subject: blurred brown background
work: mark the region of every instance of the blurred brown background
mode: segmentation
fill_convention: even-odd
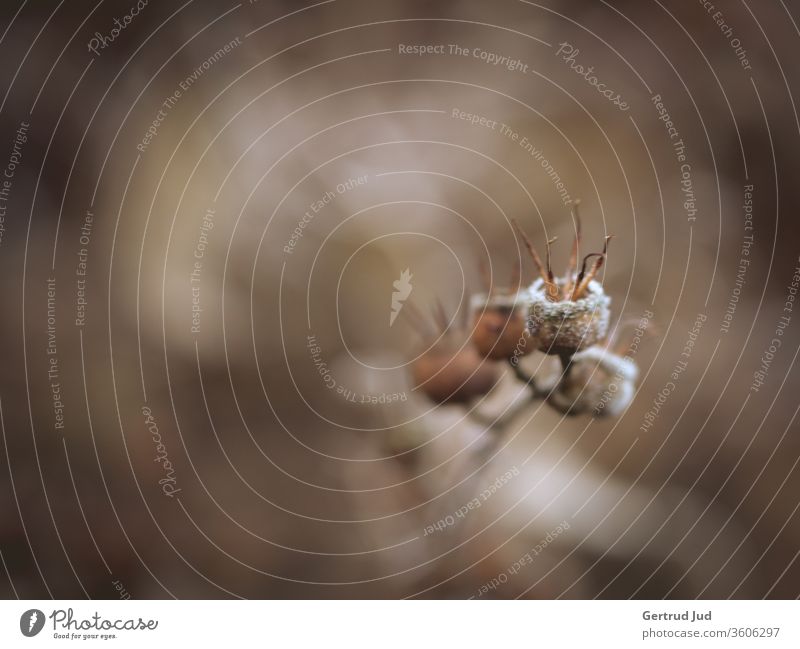
[[[797,374],[799,312],[783,309],[798,265],[796,155],[800,132],[797,109],[798,2],[740,2],[513,2],[165,2],[124,1],[4,4],[0,164],[8,181],[0,253],[4,300],[0,496],[0,591],[4,597],[119,597],[120,586],[133,597],[482,597],[798,597],[799,564]],[[435,299],[457,320],[481,284],[481,259],[502,286],[521,258],[525,283],[535,275],[508,222],[516,217],[540,247],[552,236],[555,268],[565,266],[574,225],[553,173],[571,198],[582,198],[585,251],[599,250],[604,234],[615,234],[604,276],[615,324],[652,310],[655,324],[635,356],[642,375],[633,405],[620,419],[565,418],[539,401],[489,431],[476,411],[502,412],[505,396],[525,392],[508,375],[490,403],[436,407],[412,389],[406,365],[420,349],[420,333],[405,316],[389,327],[392,284],[407,267],[413,275],[410,301],[431,319]],[[688,362],[649,428],[642,424],[681,359]],[[465,517],[454,514],[510,471],[512,477]],[[622,111],[585,78],[593,75],[629,105]],[[680,356],[699,313],[705,320],[689,358]],[[780,339],[759,387],[753,379],[774,339]],[[658,94],[679,136],[671,138],[653,99]],[[444,47],[422,56],[400,52],[415,45]],[[752,190],[752,230],[743,206],[748,185]],[[453,116],[455,110],[485,118],[493,127]],[[527,360],[530,371],[548,369],[540,355]],[[292,248],[291,235],[308,212],[307,223]],[[545,160],[537,159],[519,143],[524,136]],[[513,70],[488,60],[507,56]],[[382,395],[391,403],[361,403]]]

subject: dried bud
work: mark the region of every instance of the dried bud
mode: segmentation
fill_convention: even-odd
[[[591,413],[597,416],[619,416],[628,408],[635,393],[635,384],[638,377],[638,368],[631,359],[613,353],[602,347],[593,347],[574,355],[568,370],[562,377],[554,379],[551,383],[547,403],[563,413],[573,415]]]
[[[476,397],[486,394],[494,385],[499,377],[499,368],[481,357],[473,346],[466,344],[459,346],[449,338],[441,341],[414,361],[412,365],[412,374],[415,386],[435,402],[465,403]]]
[[[478,353],[485,358],[500,360],[527,355],[533,351],[534,346],[526,329],[526,319],[524,311],[524,295],[497,295],[493,296],[477,295],[471,299],[471,307],[473,314],[473,327],[471,339]]]
[[[594,279],[605,262],[610,236],[606,237],[603,252],[586,254],[578,272],[578,261],[581,227],[576,203],[572,211],[577,228],[569,265],[563,278],[555,278],[551,268],[550,246],[555,239],[547,240],[546,266],[542,261],[531,242],[517,224],[517,228],[541,276],[529,288],[529,311],[528,332],[537,339],[537,346],[540,351],[569,359],[572,355],[597,343],[605,337],[610,319],[610,298],[605,295],[601,284]]]
[[[415,387],[436,403],[465,403],[476,397],[483,395],[490,391],[499,378],[499,368],[483,359],[468,341],[466,334],[462,331],[447,330],[449,321],[441,304],[437,301],[434,314],[436,342],[430,343],[428,349],[411,363],[411,371]],[[421,332],[428,330],[425,319],[412,304],[409,304],[409,315],[416,323]],[[424,336],[429,342],[432,336]]]

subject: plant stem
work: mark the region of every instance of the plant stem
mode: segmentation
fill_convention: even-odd
[[[568,378],[572,368],[571,361],[572,363],[572,354],[561,354],[559,355],[563,370],[563,375],[561,380],[564,381]]]

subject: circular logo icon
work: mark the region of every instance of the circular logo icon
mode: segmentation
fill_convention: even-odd
[[[22,614],[20,620],[20,629],[23,635],[27,637],[32,637],[38,634],[42,629],[45,623],[45,617],[43,611],[36,609],[30,609]]]

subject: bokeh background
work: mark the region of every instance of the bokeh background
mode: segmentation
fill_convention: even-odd
[[[800,572],[800,444],[797,421],[800,308],[790,301],[800,250],[797,225],[799,4],[793,1],[483,1],[163,2],[5,2],[0,10],[0,113],[2,329],[0,507],[0,594],[7,598],[391,598],[798,597]],[[393,282],[408,268],[414,285],[409,300],[431,326],[438,300],[453,330],[464,325],[471,295],[484,289],[483,266],[496,286],[506,286],[520,263],[526,285],[536,274],[509,221],[516,218],[540,248],[553,236],[553,267],[564,268],[575,229],[568,202],[581,198],[584,249],[598,250],[606,233],[615,235],[603,276],[616,329],[648,312],[654,315],[635,356],[641,374],[635,400],[621,418],[566,417],[539,401],[518,406],[528,392],[508,371],[487,398],[465,405],[434,405],[410,382],[409,363],[426,346],[424,325],[402,315],[389,326]],[[539,353],[524,360],[530,373],[550,372],[551,361]],[[601,94],[586,74],[624,100],[625,111]],[[703,322],[689,355],[682,356],[697,319]],[[407,46],[440,46],[429,53],[409,54]]]

